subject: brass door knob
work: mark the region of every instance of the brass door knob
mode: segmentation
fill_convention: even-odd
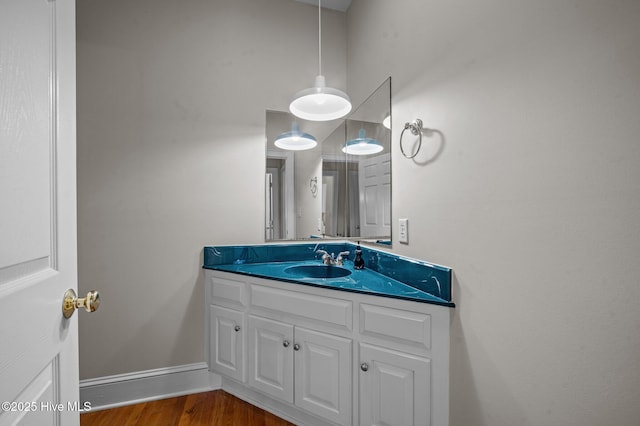
[[[64,318],[70,318],[76,309],[83,307],[88,312],[93,312],[98,309],[100,302],[99,292],[94,290],[87,293],[86,298],[78,298],[74,290],[69,288],[64,294],[62,310]]]

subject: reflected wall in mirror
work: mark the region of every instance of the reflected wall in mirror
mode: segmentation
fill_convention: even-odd
[[[390,127],[391,105],[391,82],[389,78],[345,119],[326,122],[315,122],[298,119],[288,112],[266,111],[266,122],[265,239],[269,241],[276,240],[297,240],[313,238],[351,238],[386,244],[391,243],[391,134]],[[302,133],[313,135],[319,144],[307,150],[288,150],[277,147],[275,142],[279,135],[291,131],[296,125]],[[358,156],[352,152],[367,152],[373,150],[380,151]]]

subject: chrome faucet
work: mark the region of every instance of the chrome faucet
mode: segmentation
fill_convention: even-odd
[[[321,254],[322,254],[322,261],[324,265],[333,265],[337,262],[336,261],[333,256],[333,254],[330,255],[327,251],[323,250],[317,250],[316,253]]]
[[[318,250],[315,252],[322,255],[322,261],[324,265],[333,265],[342,266],[344,262],[343,256],[349,256],[351,252],[347,251],[340,252],[336,260],[333,253],[331,254],[324,250]]]

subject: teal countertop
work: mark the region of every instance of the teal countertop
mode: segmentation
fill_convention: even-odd
[[[367,268],[355,271],[353,264],[355,245],[350,243],[328,243],[326,244],[297,244],[283,246],[271,245],[241,246],[211,246],[205,247],[203,268],[286,282],[333,289],[415,301],[453,307],[455,306],[450,299],[450,270],[451,269],[362,247]],[[331,266],[331,268],[342,268],[350,272],[347,276],[332,278],[319,278],[302,276],[287,269],[297,265],[322,266],[322,262],[316,253],[317,249],[327,250],[330,254],[342,251],[350,251],[350,255],[342,266]],[[295,252],[303,254],[297,256]]]

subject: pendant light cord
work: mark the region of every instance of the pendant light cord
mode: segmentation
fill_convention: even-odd
[[[322,42],[322,36],[321,15],[321,0],[318,0],[318,24],[319,28],[318,43],[318,66],[319,68],[318,75],[322,75],[322,56],[321,52]]]

